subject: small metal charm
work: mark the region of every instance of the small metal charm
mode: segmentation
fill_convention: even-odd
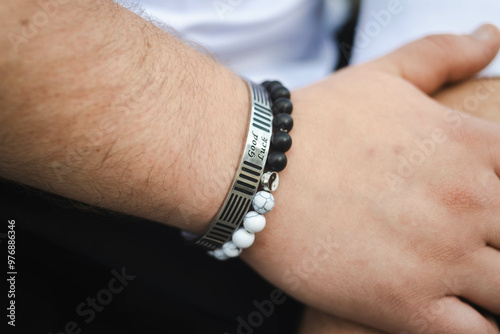
[[[279,176],[277,172],[267,172],[265,173],[264,173],[261,179],[261,184],[264,190],[273,192],[274,191],[278,188],[279,182]]]

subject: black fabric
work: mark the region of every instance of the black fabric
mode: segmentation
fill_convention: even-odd
[[[349,18],[343,27],[335,34],[334,38],[336,42],[338,49],[339,56],[338,61],[334,70],[338,70],[349,65],[352,54],[352,50],[354,45],[355,30],[359,16],[359,7],[360,5],[358,0],[352,0],[352,10],[351,14]]]
[[[301,304],[284,295],[277,300],[286,299],[284,303],[270,306],[268,301],[279,292],[239,260],[220,262],[208,257],[203,250],[186,245],[176,230],[160,224],[106,212],[77,209],[74,204],[46,193],[12,184],[1,184],[0,207],[2,226],[0,233],[6,233],[7,220],[15,220],[16,238],[16,329],[8,328],[12,333],[65,333],[65,326],[72,327],[71,321],[75,321],[80,333],[264,333],[294,333],[302,308]],[[135,276],[121,292],[111,295],[110,302],[91,319],[87,297],[94,298],[103,290],[109,290],[109,283],[115,276],[113,270],[120,275]],[[105,291],[100,294],[102,302],[108,302],[109,293]],[[2,239],[2,259],[6,253],[6,240]],[[84,306],[78,314],[77,308],[82,302]],[[118,291],[118,280],[112,287]]]

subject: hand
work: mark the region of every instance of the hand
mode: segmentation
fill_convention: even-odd
[[[282,183],[276,194],[277,206],[268,216],[268,228],[256,240],[256,244],[243,254],[246,261],[267,279],[301,301],[321,310],[389,332],[405,333],[500,333],[483,316],[460,298],[500,314],[500,183],[497,175],[500,171],[500,126],[474,117],[466,117],[445,107],[426,96],[440,88],[444,83],[456,81],[471,75],[486,65],[498,51],[500,32],[491,28],[495,36],[485,42],[466,36],[435,36],[418,41],[376,61],[341,71],[321,82],[292,93],[295,125],[292,134],[294,144],[289,156],[289,165],[282,174]]]
[[[321,311],[308,307],[304,311],[302,320],[298,334],[388,334],[381,331],[331,315]],[[490,323],[496,326],[495,320],[490,316],[487,318]]]
[[[444,89],[433,96],[439,102],[451,108],[465,112],[480,118],[487,119],[500,123],[500,88],[500,78],[485,78],[481,79],[474,79],[468,80]],[[374,334],[384,333],[360,324],[345,320],[310,307],[306,307],[303,316],[300,327],[299,334]],[[488,320],[493,324],[496,324],[493,318],[488,316]]]
[[[500,123],[500,78],[482,78],[480,79],[471,79],[446,88],[440,91],[433,96],[439,102],[449,107],[477,117],[495,122]]]

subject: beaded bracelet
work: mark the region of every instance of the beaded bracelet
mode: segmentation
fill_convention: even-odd
[[[266,81],[261,84],[266,90],[272,101],[273,124],[274,132],[271,138],[271,151],[267,158],[266,165],[268,170],[262,175],[260,182],[262,190],[256,193],[252,201],[252,206],[255,211],[250,211],[243,217],[243,227],[236,230],[233,234],[231,240],[224,243],[221,248],[209,251],[208,254],[219,260],[225,260],[232,257],[237,257],[242,251],[242,249],[250,247],[253,243],[255,239],[255,234],[263,230],[266,224],[266,220],[264,214],[272,210],[275,204],[274,198],[271,193],[277,189],[279,184],[279,173],[287,166],[287,159],[285,153],[291,148],[292,140],[289,134],[293,126],[293,120],[291,115],[293,108],[290,98],[290,92],[278,81]]]

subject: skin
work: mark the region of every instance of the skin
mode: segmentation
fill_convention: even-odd
[[[299,329],[297,333],[300,334],[388,334],[388,332],[384,332],[377,329],[372,328],[325,313],[309,307],[305,309]],[[493,326],[498,326],[492,316],[485,315],[487,319]]]
[[[257,238],[257,244],[244,254],[245,259],[263,276],[295,297],[318,309],[392,333],[499,333],[484,317],[460,299],[465,299],[494,313],[499,313],[500,242],[499,235],[500,200],[498,175],[500,126],[474,117],[463,117],[426,96],[438,90],[446,81],[459,80],[474,73],[481,62],[471,63],[466,60],[472,38],[459,38],[453,43],[445,36],[429,38],[407,46],[377,61],[343,70],[321,82],[293,93],[294,108],[307,110],[311,117],[295,112],[294,147],[289,156],[290,165],[283,173],[279,193],[280,202],[289,207],[271,212],[266,232]],[[416,166],[397,175],[402,158],[409,160],[413,154]],[[418,150],[430,150],[421,161],[414,157]],[[434,140],[427,149],[422,149],[422,141]],[[337,130],[332,132],[326,124],[336,124]],[[362,106],[356,96],[363,96]],[[394,178],[387,178],[388,173],[395,174]],[[328,97],[315,100],[313,96]],[[463,57],[452,58],[461,52]]]
[[[293,92],[294,113],[293,148],[288,154],[289,165],[282,174],[277,208],[265,217],[269,221],[265,232],[258,235],[256,244],[243,252],[243,259],[259,273],[292,296],[320,310],[390,332],[499,333],[483,316],[458,299],[459,295],[492,312],[500,312],[500,252],[500,200],[500,125],[482,119],[461,117],[428,97],[443,85],[472,75],[492,61],[500,45],[500,32],[487,26],[488,36],[434,36],[419,41],[378,60],[336,73],[320,82]],[[1,177],[92,204],[197,232],[205,230],[220,207],[234,177],[248,121],[249,95],[242,80],[212,59],[108,0],[80,1],[62,4],[46,24],[21,43],[2,38],[0,60],[0,173]],[[0,4],[0,36],[26,32],[40,7],[36,2],[25,0]],[[400,157],[411,157],[421,141],[434,138],[438,141],[425,160],[407,176],[397,176]]]
[[[112,1],[93,1],[79,0],[56,6],[49,22],[29,38],[23,37],[34,28],[34,15],[42,11],[36,1],[21,1],[0,4],[0,33],[12,37],[1,39],[0,70],[0,157],[0,176],[80,201],[198,232],[203,231],[218,209],[231,184],[245,138],[249,96],[245,83],[240,78],[208,56],[199,52]],[[195,167],[194,161],[207,163],[203,169]]]
[[[466,105],[463,101],[469,101],[470,97],[474,96],[483,91],[484,87],[493,82],[493,87],[500,87],[500,78],[487,78],[485,79],[472,79],[464,81],[443,89],[433,95],[435,100],[451,108],[485,119],[495,122],[500,123],[500,90],[498,89],[493,91],[480,101],[479,105],[474,104]],[[304,312],[301,324],[298,333],[303,334],[387,334],[388,333],[331,315],[313,308],[307,307]],[[496,324],[492,316],[487,316],[487,318],[492,324]]]

